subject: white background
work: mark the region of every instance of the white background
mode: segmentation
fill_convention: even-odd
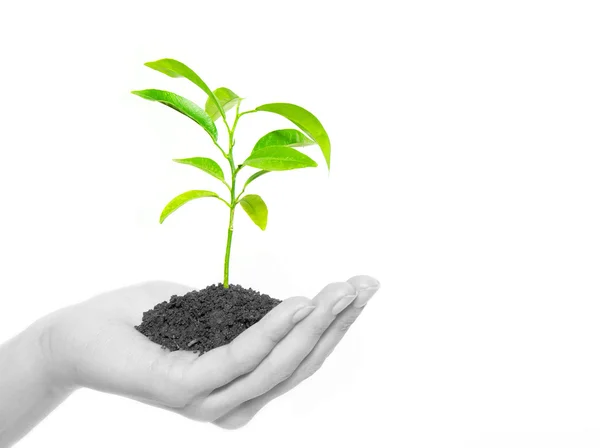
[[[143,66],[144,62],[171,56],[193,67],[212,88],[227,86],[245,98],[245,109],[273,101],[296,102],[318,115],[332,139],[332,170],[328,176],[317,148],[307,150],[321,165],[318,169],[266,176],[254,185],[270,206],[270,225],[264,234],[239,212],[233,246],[232,280],[277,296],[314,295],[324,284],[364,272],[380,279],[382,289],[320,372],[300,387],[267,407],[248,427],[231,433],[122,398],[86,391],[78,392],[21,442],[22,447],[244,446],[513,447],[595,447],[600,445],[600,176],[600,26],[600,15],[595,1],[421,1],[417,2],[265,1],[127,1],[81,2],[57,0],[0,3],[0,205],[0,340],[6,340],[41,315],[104,291],[148,279],[167,279],[200,287],[220,280],[228,212],[216,200],[197,201],[183,208],[160,227],[157,217],[165,203],[178,193],[195,188],[219,189],[219,183],[191,168],[171,163],[172,157],[219,156],[204,131],[177,113],[129,94],[130,90],[148,88],[170,89],[204,104],[204,94],[185,80],[173,80]],[[240,122],[237,150],[241,157],[263,133],[288,123],[272,114],[253,114]]]

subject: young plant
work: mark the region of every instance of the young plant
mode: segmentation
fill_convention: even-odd
[[[195,157],[183,159],[174,159],[175,162],[194,166],[222,182],[228,190],[228,199],[223,198],[213,191],[205,190],[191,190],[177,196],[167,204],[160,216],[160,223],[181,206],[194,199],[211,197],[222,201],[229,209],[229,221],[225,254],[223,287],[229,288],[229,269],[235,210],[238,204],[261,230],[267,229],[268,209],[263,199],[257,194],[244,194],[248,186],[258,178],[272,171],[283,171],[317,166],[315,160],[293,148],[317,144],[320,148],[329,170],[330,164],[330,140],[319,120],[310,112],[299,106],[287,103],[275,103],[265,104],[254,109],[240,112],[241,98],[228,88],[222,87],[212,90],[206,84],[197,74],[184,64],[173,59],[162,59],[145,65],[173,78],[186,78],[205,92],[208,97],[204,109],[188,99],[171,92],[153,89],[134,91],[132,93],[148,100],[161,103],[177,111],[191,119],[204,129],[229,165],[230,173],[228,182],[220,165],[211,158],[203,157]],[[270,132],[257,141],[248,157],[239,165],[234,161],[235,131],[241,117],[255,112],[270,112],[283,116],[293,123],[299,129],[281,129]],[[218,132],[216,123],[221,117],[228,135],[225,149],[218,141]],[[246,167],[258,169],[247,178],[239,194],[237,190],[239,173]],[[226,113],[235,108],[235,115],[231,126],[227,120]]]

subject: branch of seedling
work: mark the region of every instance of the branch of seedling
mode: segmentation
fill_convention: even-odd
[[[229,165],[231,173],[230,183],[228,183],[219,164],[207,157],[196,157],[184,159],[174,159],[175,162],[194,166],[222,182],[227,188],[230,194],[229,201],[210,190],[191,190],[176,197],[167,204],[161,213],[160,224],[176,210],[193,199],[212,197],[218,199],[228,206],[230,212],[225,255],[223,287],[229,288],[229,270],[234,219],[236,206],[240,205],[255,224],[263,230],[267,229],[268,209],[264,201],[259,195],[251,194],[243,196],[250,183],[270,172],[312,167],[316,167],[317,163],[311,158],[295,149],[315,144],[319,146],[329,169],[330,165],[330,143],[328,135],[319,121],[313,114],[299,106],[288,103],[269,103],[247,111],[240,112],[241,98],[228,88],[221,87],[212,91],[197,74],[184,64],[173,59],[161,59],[144,65],[174,78],[185,78],[201,88],[208,96],[204,109],[193,102],[172,92],[150,89],[131,92],[143,98],[164,104],[186,116],[198,124],[206,131]],[[235,132],[241,116],[262,111],[274,113],[288,119],[299,129],[281,129],[270,132],[257,141],[250,154],[242,164],[236,165],[233,154],[235,143]],[[260,170],[248,177],[239,194],[235,195],[238,174],[246,166]],[[218,131],[215,123],[221,117],[228,134],[228,147],[226,152],[218,141]],[[227,122],[226,112],[235,107],[235,116],[232,126]]]

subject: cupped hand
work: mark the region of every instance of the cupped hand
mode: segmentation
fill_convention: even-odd
[[[331,283],[321,290],[314,299],[295,297],[285,300],[229,344],[214,349],[200,356],[188,351],[169,352],[148,339],[133,327],[140,322],[142,313],[174,295],[183,295],[193,288],[169,282],[148,282],[109,292],[52,314],[45,319],[42,346],[52,379],[66,389],[85,387],[129,397],[152,405],[171,410],[198,421],[211,422],[221,427],[231,429],[243,426],[267,403],[291,389],[318,370],[379,287],[377,280],[367,276],[356,276],[345,282]]]

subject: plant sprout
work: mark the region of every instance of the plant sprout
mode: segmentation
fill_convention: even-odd
[[[299,106],[288,103],[273,103],[265,104],[254,109],[240,112],[241,98],[228,88],[222,87],[212,90],[206,84],[196,73],[184,64],[174,59],[162,59],[145,65],[173,78],[186,78],[205,92],[208,96],[204,109],[188,99],[168,91],[152,89],[131,92],[147,100],[161,103],[177,111],[191,119],[204,129],[227,162],[231,171],[228,182],[220,165],[209,157],[196,157],[172,160],[178,163],[194,166],[222,182],[228,190],[228,200],[211,191],[207,190],[191,190],[177,196],[166,205],[161,214],[160,224],[173,212],[191,200],[199,198],[217,198],[229,208],[229,221],[225,254],[223,287],[229,288],[229,269],[235,210],[238,204],[261,230],[267,229],[268,209],[263,199],[257,194],[244,194],[248,186],[258,178],[272,171],[281,171],[318,166],[314,160],[294,148],[317,144],[320,148],[329,169],[330,165],[330,140],[319,120],[310,112]],[[234,159],[235,133],[240,117],[257,112],[270,112],[283,116],[293,123],[299,129],[281,129],[270,132],[257,141],[248,157],[239,166]],[[218,132],[216,123],[221,117],[228,135],[228,144],[224,147],[218,141]],[[245,167],[259,169],[248,177],[238,194],[238,176]],[[235,108],[235,116],[230,126],[226,113]]]

